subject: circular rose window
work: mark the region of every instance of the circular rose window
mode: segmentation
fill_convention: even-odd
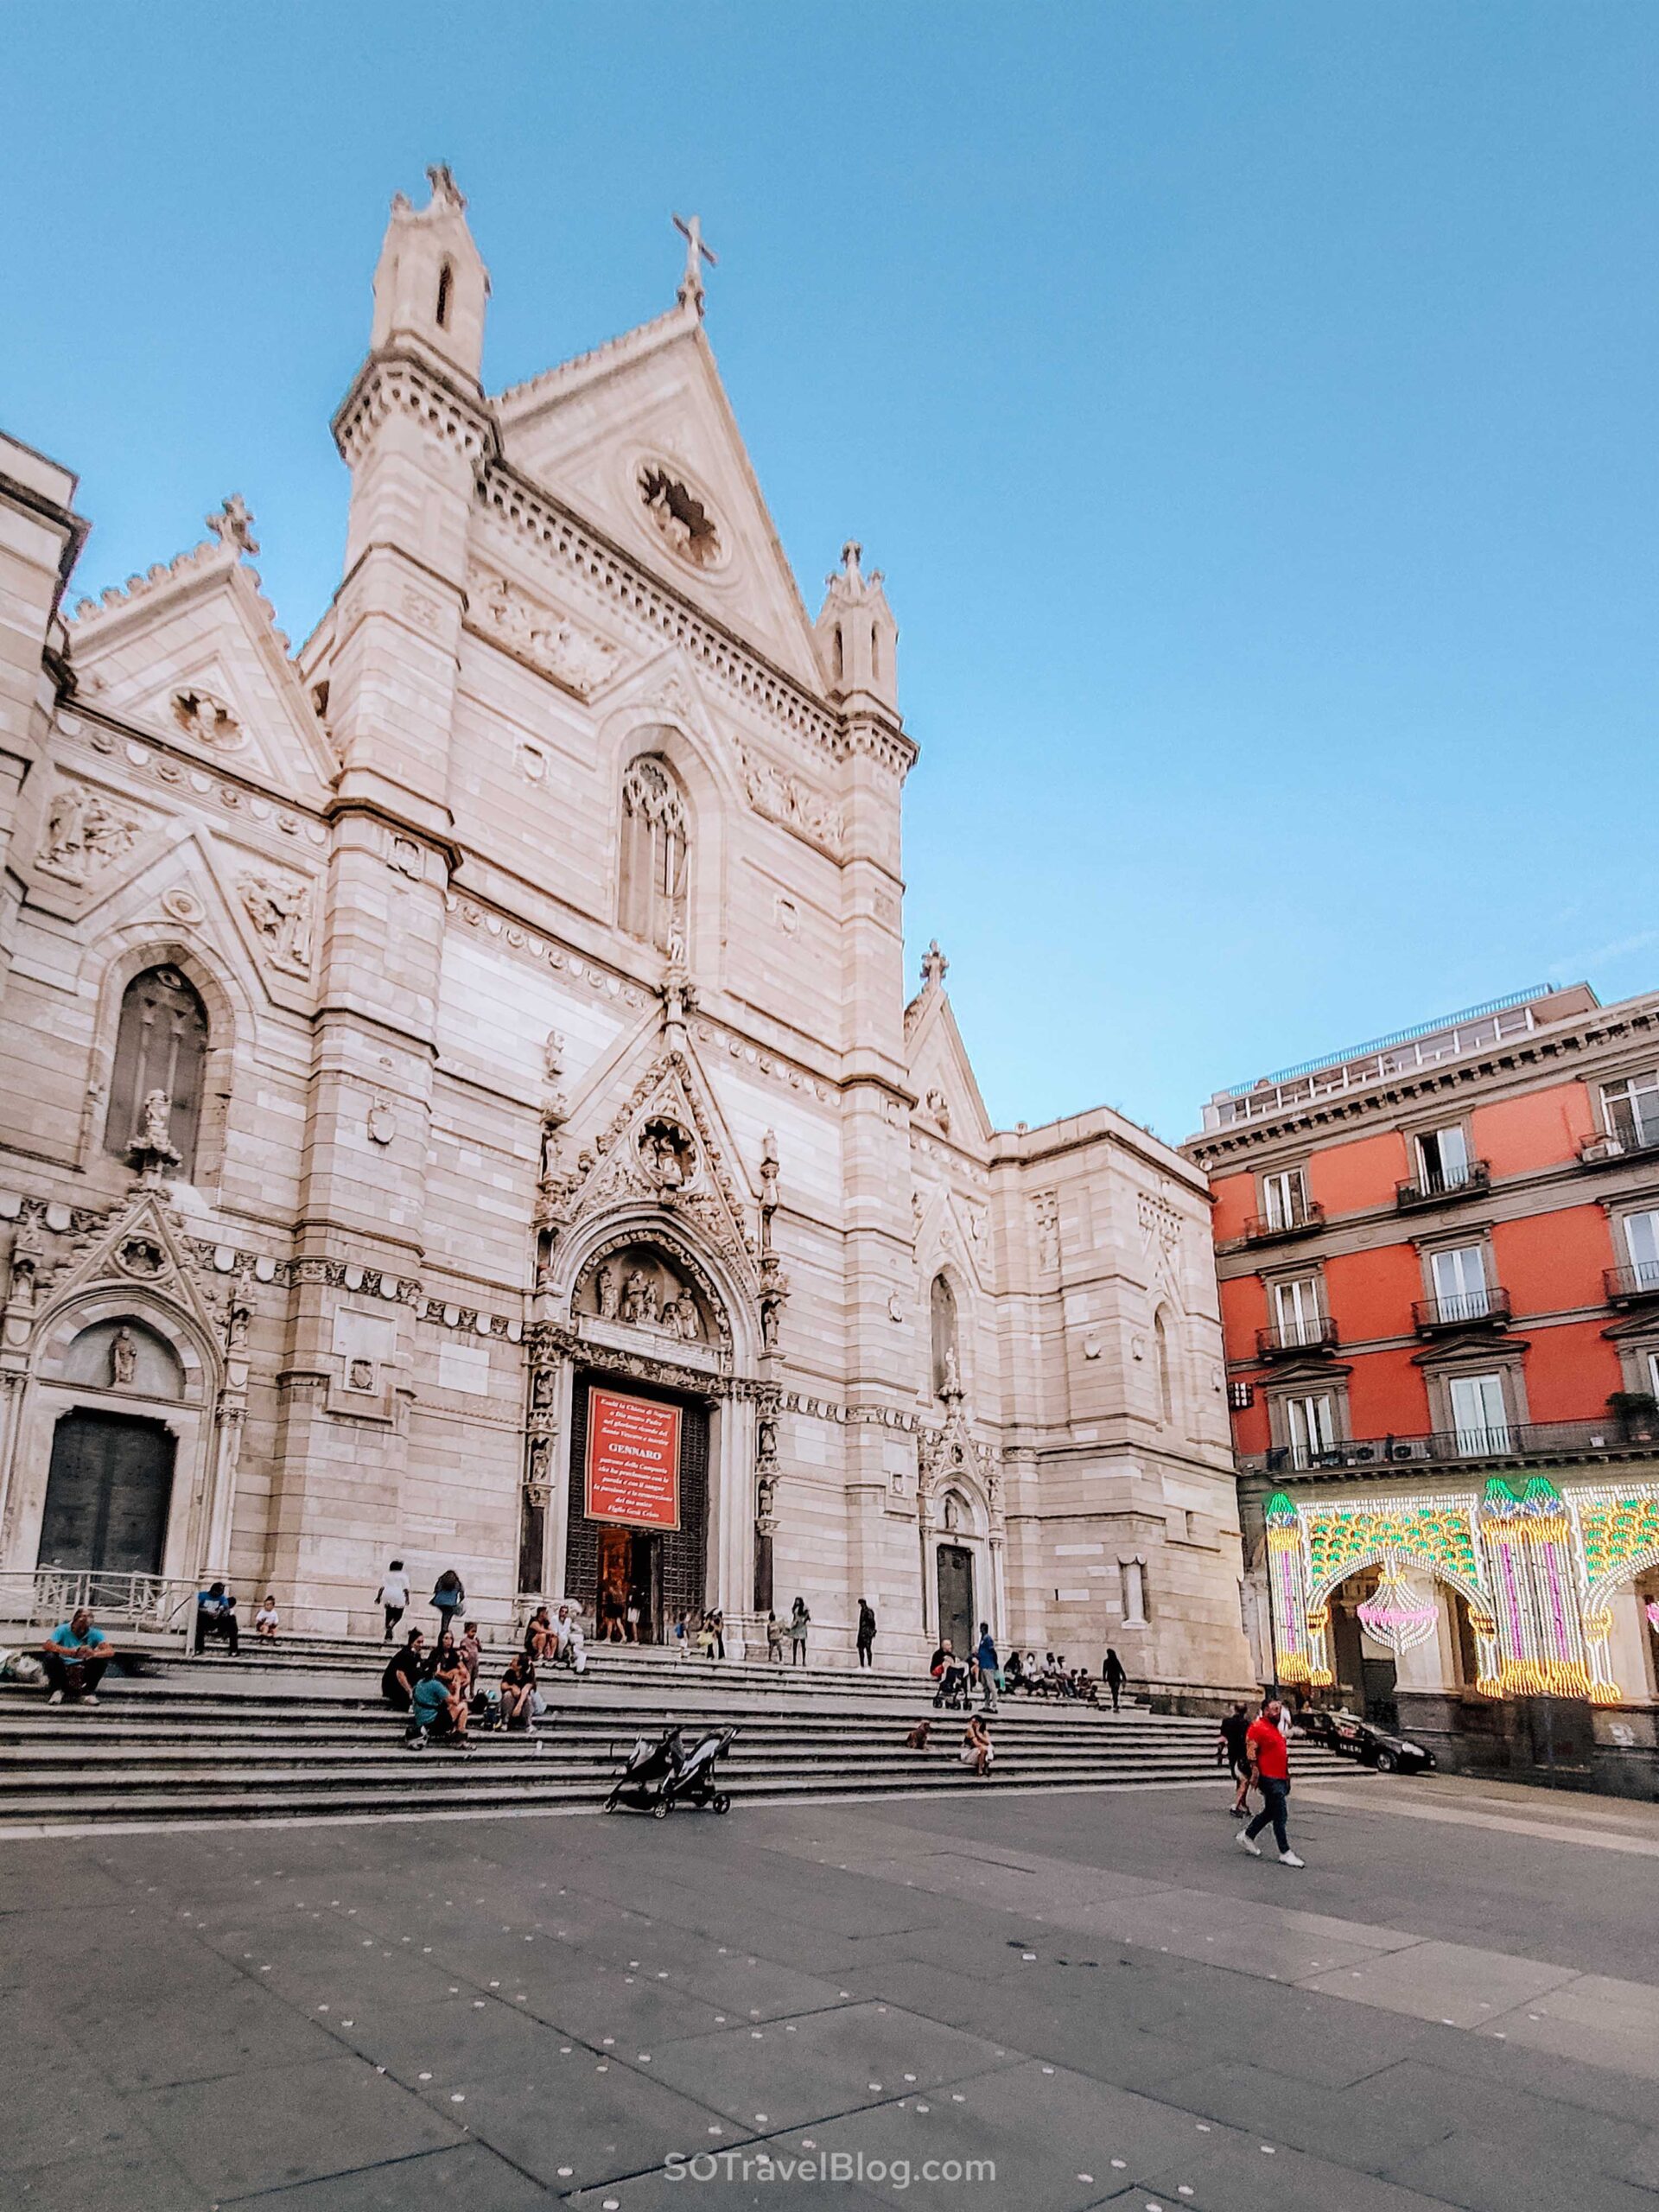
[[[648,517],[672,550],[693,566],[705,570],[719,565],[725,551],[715,520],[702,499],[669,465],[649,460],[640,465],[637,480],[639,495]]]

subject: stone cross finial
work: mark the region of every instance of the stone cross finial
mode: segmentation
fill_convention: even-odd
[[[431,189],[433,204],[443,203],[463,211],[467,203],[457,185],[448,162],[428,166],[426,175]]]
[[[257,556],[261,549],[253,536],[253,518],[239,493],[232,493],[222,504],[220,510],[205,518],[207,527],[226,549],[240,555]]]
[[[929,949],[921,963],[921,971],[925,984],[928,988],[942,988],[949,964],[948,959],[942,954],[937,939],[930,942]]]
[[[700,317],[704,308],[704,292],[702,280],[702,265],[717,266],[717,255],[703,243],[699,216],[695,215],[684,219],[677,212],[673,217],[674,225],[687,241],[686,263],[677,296],[681,304],[692,303]]]

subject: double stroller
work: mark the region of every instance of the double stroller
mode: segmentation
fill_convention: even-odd
[[[722,1816],[730,1809],[730,1794],[715,1787],[715,1766],[739,1732],[735,1726],[703,1735],[687,1749],[679,1727],[672,1726],[657,1739],[638,1738],[603,1807],[607,1814],[622,1808],[649,1813],[653,1818],[664,1819],[676,1804],[686,1804],[708,1808]]]

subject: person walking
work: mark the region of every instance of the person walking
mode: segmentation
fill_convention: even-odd
[[[806,1665],[808,1631],[811,1617],[803,1598],[797,1594],[787,1624],[791,1645],[791,1664],[802,1666]]]
[[[1127,1679],[1127,1674],[1121,1659],[1114,1649],[1109,1646],[1105,1654],[1103,1668],[1103,1678],[1109,1688],[1114,1713],[1119,1710],[1122,1690]]]
[[[394,1559],[390,1563],[377,1595],[377,1602],[383,1609],[385,1623],[383,1641],[391,1642],[410,1601],[410,1586],[402,1559]]]
[[[781,1662],[785,1637],[784,1624],[778,1621],[774,1611],[769,1609],[766,1616],[766,1634],[768,1662]]]
[[[981,1622],[979,1640],[974,1655],[982,1691],[982,1710],[988,1713],[996,1713],[997,1707],[997,1677],[999,1670],[998,1656],[988,1623]]]
[[[1221,1720],[1217,1736],[1218,1747],[1224,1751],[1236,1789],[1230,1812],[1242,1821],[1247,1810],[1249,1774],[1247,1739],[1250,1724],[1247,1708],[1241,1701]]]
[[[1270,1696],[1264,1700],[1258,1718],[1251,1723],[1245,1737],[1249,1782],[1262,1789],[1264,1809],[1235,1837],[1236,1847],[1254,1856],[1262,1856],[1256,1837],[1271,1823],[1281,1864],[1299,1869],[1306,1863],[1289,1847],[1286,1813],[1289,1794],[1288,1746],[1281,1725],[1282,1707],[1279,1700]]]
[[[465,1591],[460,1577],[454,1569],[446,1569],[438,1576],[430,1601],[439,1616],[439,1637],[451,1630],[454,1617],[465,1605]]]
[[[858,1615],[855,1642],[859,1668],[873,1668],[873,1645],[876,1631],[876,1616],[867,1599],[861,1597],[858,1602]]]

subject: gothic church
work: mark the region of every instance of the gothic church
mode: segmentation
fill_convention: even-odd
[[[66,611],[86,530],[65,468],[0,438],[4,625],[0,630],[0,1592],[89,1574],[106,1611],[162,1619],[210,1574],[276,1599],[292,1629],[367,1633],[389,1557],[422,1585],[452,1567],[497,1635],[544,1599],[658,1637],[683,1609],[719,1605],[738,1652],[799,1593],[812,1611],[814,1657],[849,1654],[858,1599],[876,1607],[882,1664],[907,1664],[977,1630],[1097,1668],[1109,1641],[1136,1677],[1171,1688],[1244,1681],[1237,1529],[1205,1181],[1179,1154],[1105,1108],[1038,1129],[991,1128],[953,1018],[937,946],[906,991],[900,802],[915,749],[897,712],[896,627],[880,577],[847,544],[815,620],[803,604],[738,434],[703,325],[706,261],[694,223],[677,302],[653,321],[499,394],[479,382],[489,283],[453,179],[437,168],[424,207],[396,199],[374,282],[370,347],[332,427],[351,479],[342,579],[315,632],[294,652],[260,594],[251,517],[238,499],[209,518],[210,541]]]

